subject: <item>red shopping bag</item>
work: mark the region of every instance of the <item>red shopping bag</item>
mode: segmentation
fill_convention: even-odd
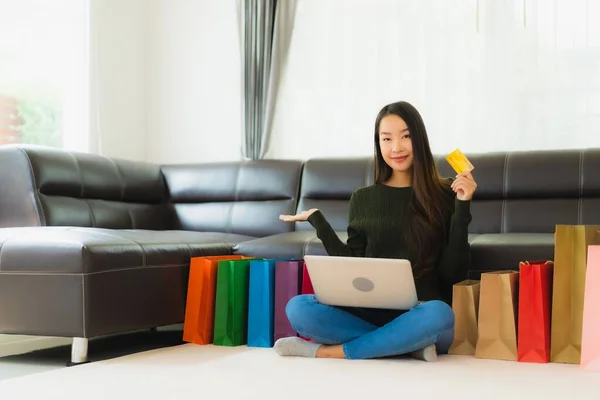
[[[553,269],[554,265],[552,261],[520,262],[520,275],[518,321],[518,362],[548,363],[550,359],[551,314],[553,281]]]
[[[307,268],[305,263],[304,262],[303,268],[302,285],[301,294],[313,294],[315,293],[310,278]]]

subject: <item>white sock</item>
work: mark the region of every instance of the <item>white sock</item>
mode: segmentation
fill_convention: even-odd
[[[321,344],[313,343],[302,339],[298,337],[287,337],[279,339],[275,342],[274,347],[275,351],[281,356],[298,356],[302,357],[315,358],[317,351]]]
[[[437,351],[436,346],[437,345],[433,344],[424,348],[411,352],[410,355],[415,358],[421,360],[429,362],[437,361]]]

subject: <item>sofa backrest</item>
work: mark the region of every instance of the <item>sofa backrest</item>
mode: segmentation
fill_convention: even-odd
[[[304,162],[289,160],[270,160],[160,166],[148,163],[112,159],[95,155],[27,145],[0,145],[0,227],[21,226],[77,226],[122,229],[177,229],[224,232],[259,237],[296,230],[303,231],[314,229],[307,223],[289,224],[278,220],[278,216],[312,208],[321,209],[335,230],[345,231],[347,227],[350,196],[355,189],[373,184],[373,157],[322,159],[312,159]],[[600,149],[557,151],[504,152],[467,155],[474,165],[478,187],[472,206],[471,233],[499,233],[508,232],[553,233],[557,224],[600,224]],[[443,176],[456,175],[442,156],[435,156],[438,168]]]
[[[501,233],[505,232],[554,233],[556,224],[600,224],[600,149],[586,149],[584,150],[516,152],[502,152],[466,155],[475,167],[473,174],[479,185],[471,206],[473,220],[470,226],[470,233]],[[301,186],[300,198],[297,211],[318,208],[322,210],[330,223],[338,231],[345,231],[348,223],[349,200],[352,192],[356,189],[373,183],[373,162],[371,157],[350,159],[311,159],[305,163]],[[442,176],[452,177],[456,175],[443,156],[439,155],[434,158]],[[308,223],[296,223],[296,230],[308,230],[313,229]]]
[[[223,232],[258,237],[293,231],[294,225],[279,220],[279,214],[290,214],[295,212],[302,169],[302,162],[290,160],[260,160],[201,164],[165,165],[162,169],[169,191],[169,202],[173,205],[180,229],[202,231]]]
[[[373,184],[373,162],[372,157],[360,157],[362,158],[326,159],[310,159],[304,165],[300,190],[300,198],[298,203],[297,212],[317,208],[322,211],[333,228],[338,231],[346,231],[348,223],[349,203],[352,192],[358,188]],[[300,222],[296,224],[296,231],[304,231],[314,229],[308,222]]]
[[[469,229],[473,233],[502,233],[507,232],[522,233],[553,233],[557,224],[600,224],[600,149],[585,149],[581,150],[503,152],[480,154],[466,154],[476,169],[472,172],[479,185],[471,208],[473,219]],[[443,157],[437,157],[438,170],[445,176],[456,176]]]
[[[23,226],[72,226],[123,229],[168,229],[173,226],[174,218],[166,203],[167,191],[159,166],[146,163],[112,159],[92,154],[71,152],[51,148],[22,145],[0,146],[0,180],[2,187],[0,198],[0,227]]]

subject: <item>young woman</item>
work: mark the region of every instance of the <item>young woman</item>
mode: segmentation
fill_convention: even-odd
[[[454,179],[444,179],[440,177],[435,165],[424,124],[418,111],[409,103],[397,102],[384,107],[377,116],[375,126],[375,184],[355,191],[350,200],[348,239],[344,244],[318,209],[313,209],[294,215],[283,215],[279,218],[287,222],[307,221],[314,227],[328,254],[332,256],[342,256],[409,259],[413,266],[419,305],[407,311],[360,308],[334,307],[320,304],[313,295],[302,295],[292,298],[285,309],[290,323],[301,336],[312,339],[315,343],[292,337],[278,340],[273,348],[281,355],[327,358],[368,359],[408,354],[426,361],[435,361],[438,353],[447,353],[454,336],[454,315],[450,306],[452,285],[466,278],[470,262],[468,238],[468,226],[471,221],[470,203],[477,186],[471,173],[460,174]]]

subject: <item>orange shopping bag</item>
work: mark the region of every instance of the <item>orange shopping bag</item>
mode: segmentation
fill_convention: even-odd
[[[581,356],[580,367],[585,370],[596,371],[600,372],[600,333],[600,246],[596,245],[590,245],[588,249],[587,269],[586,274],[584,302]]]
[[[213,333],[215,301],[216,286],[218,266],[218,262],[222,260],[236,260],[246,258],[241,255],[224,255],[222,256],[213,256],[195,257],[191,259],[190,268],[183,335],[184,341],[201,345],[210,344],[213,342]]]

